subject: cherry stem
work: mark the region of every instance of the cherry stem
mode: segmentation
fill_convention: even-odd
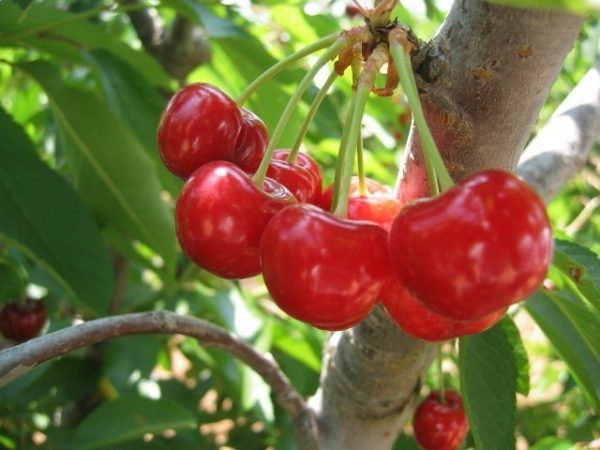
[[[314,99],[304,121],[289,155],[287,161],[292,164],[295,162],[296,158],[309,127],[317,111],[328,92],[338,76],[336,72],[332,71],[324,84]]]
[[[399,28],[389,33],[390,43],[390,51],[393,57],[403,89],[411,107],[414,119],[421,141],[430,188],[432,195],[437,195],[441,189],[442,192],[452,187],[454,183],[447,170],[426,121],[421,104],[410,58],[410,51],[403,44],[408,43],[405,32]]]
[[[363,156],[363,143],[362,132],[358,135],[357,146],[357,159],[358,181],[358,192],[360,196],[367,196],[368,192],[367,191],[365,177],[365,172]]]
[[[445,387],[445,380],[443,368],[443,359],[442,344],[438,344],[438,353],[437,357],[438,367],[439,385],[440,399],[440,403],[444,405],[446,404]]]
[[[274,151],[279,142],[296,106],[300,101],[302,96],[310,85],[318,72],[322,67],[339,53],[339,51],[348,43],[343,37],[339,39],[324,53],[320,57],[307,73],[298,86],[283,112],[270,139],[259,167],[253,178],[253,179],[258,186],[262,186]]]
[[[356,95],[353,95],[352,97],[350,106],[344,123],[339,149],[334,178],[334,184],[332,200],[331,212],[333,212],[340,201],[340,186],[344,164],[344,156],[341,150],[347,148],[352,118],[356,107]]]
[[[354,104],[351,108],[351,114],[349,117],[349,128],[346,142],[341,143],[338,157],[341,161],[341,169],[339,173],[336,173],[336,179],[334,185],[334,195],[333,212],[337,217],[346,218],[347,214],[350,185],[357,145],[361,131],[362,119],[367,100],[372,89],[375,83],[375,80],[380,68],[387,60],[387,48],[383,45],[379,45],[372,53],[369,57],[362,72],[359,77],[356,93],[353,99]],[[348,118],[344,128],[348,125]]]
[[[334,33],[318,40],[311,44],[288,56],[269,68],[259,76],[239,94],[235,101],[237,105],[241,107],[255,91],[282,71],[294,64],[303,58],[311,54],[328,47],[335,43],[340,37],[339,33]]]

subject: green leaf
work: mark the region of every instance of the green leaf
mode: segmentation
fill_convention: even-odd
[[[234,25],[231,21],[223,19],[215,15],[206,7],[196,1],[190,0],[167,0],[162,2],[176,9],[191,20],[203,26],[208,36],[212,38],[238,37],[243,37],[247,34]]]
[[[166,103],[166,99],[159,91],[128,64],[110,52],[101,49],[90,51],[87,55],[88,61],[92,64],[99,76],[107,104],[113,113],[133,132],[157,166],[162,183],[175,198],[180,191],[183,183],[179,178],[169,172],[161,161],[159,155],[156,137],[156,132],[161,115]]]
[[[509,316],[505,316],[501,323],[512,347],[517,368],[517,392],[527,397],[530,389],[529,358],[522,340],[521,335],[519,330],[513,321]]]
[[[590,304],[595,306],[600,313],[600,260],[596,254],[587,249],[572,242],[556,239],[553,266],[560,271],[564,277],[564,284],[570,289],[583,295]],[[559,282],[562,280],[555,280]]]
[[[108,33],[98,26],[88,20],[90,11],[75,14],[41,3],[32,3],[25,13],[10,1],[0,1],[0,45],[21,47],[25,45],[43,50],[79,61],[85,61],[80,50],[105,49],[120,57],[136,70],[139,76],[143,77],[152,83],[168,89],[172,80],[157,61],[147,53],[135,50],[123,42],[117,35]]]
[[[516,7],[536,9],[553,9],[564,10],[578,14],[588,14],[596,11],[600,11],[600,0],[486,0],[487,2]]]
[[[158,433],[167,429],[182,429],[195,428],[197,424],[193,414],[169,399],[152,400],[135,396],[124,396],[102,405],[83,420],[74,433],[70,446],[79,450],[90,450],[115,445],[140,438],[149,433]]]
[[[177,249],[172,214],[161,196],[162,187],[158,179],[156,166],[130,131],[109,109],[92,94],[82,90],[67,86],[61,81],[59,71],[49,63],[40,61],[18,65],[21,69],[27,72],[43,87],[49,98],[51,107],[63,136],[79,154],[82,163],[78,175],[78,191],[102,221],[117,227],[123,234],[143,242],[161,255],[168,271],[173,273]]]
[[[112,267],[98,229],[72,188],[56,173],[40,161],[32,144],[24,132],[4,110],[0,109],[0,161],[0,233],[46,268],[66,289],[86,306],[100,316],[106,311],[112,289],[113,280]]]
[[[24,297],[26,284],[26,275],[22,269],[23,268],[17,267],[12,261],[0,257],[0,302],[7,302],[16,300]]]
[[[511,341],[508,336],[504,324],[500,323],[483,333],[460,339],[459,364],[462,396],[477,449],[494,450],[510,450],[515,448],[516,399],[517,379],[517,364]]]
[[[544,332],[561,358],[565,361],[573,377],[584,395],[596,411],[600,411],[600,361],[595,355],[588,340],[583,337],[582,333],[572,321],[563,312],[551,296],[545,292],[539,291],[525,303],[526,309]],[[598,345],[598,340],[593,345]]]

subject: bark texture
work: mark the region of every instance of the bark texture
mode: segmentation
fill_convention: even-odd
[[[453,177],[459,179],[481,169],[491,167],[514,170],[542,105],[566,55],[578,35],[582,18],[568,14],[520,9],[488,4],[480,0],[456,0],[445,22],[434,40],[414,56],[427,119]],[[323,450],[389,450],[408,415],[421,378],[434,356],[434,346],[411,338],[396,328],[384,311],[378,309],[362,324],[350,330],[332,335],[325,353],[321,387],[310,403],[317,413]],[[428,191],[418,138],[413,127],[404,157],[396,194],[405,202],[427,195]]]
[[[600,135],[600,64],[589,71],[554,113],[548,122],[528,145],[521,158],[518,169],[518,174],[529,182],[547,202],[551,199],[570,178],[581,169],[587,160],[590,151]]]
[[[418,76],[426,115],[435,138],[453,177],[457,180],[483,169],[492,167],[511,171],[515,170],[537,116],[559,71],[565,56],[572,47],[582,23],[581,17],[559,12],[522,9],[489,4],[480,0],[456,0],[446,20],[427,50],[419,57]],[[403,171],[398,188],[400,198],[406,202],[429,194],[421,159],[421,151],[416,132],[412,129],[404,156]]]

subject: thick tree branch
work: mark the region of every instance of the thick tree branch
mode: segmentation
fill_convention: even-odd
[[[518,169],[518,174],[530,183],[547,202],[582,168],[586,161],[592,148],[600,135],[600,64],[590,70],[561,104],[537,135],[529,144],[521,158]]]
[[[445,22],[426,52],[426,56],[418,55],[421,61],[418,68],[419,81],[427,120],[453,177],[458,180],[481,169],[494,167],[514,171],[541,107],[546,99],[551,86],[558,74],[564,58],[576,40],[583,18],[565,13],[517,8],[489,4],[481,0],[456,0]],[[403,172],[398,188],[400,198],[405,201],[428,195],[428,191],[418,138],[413,128],[403,160]]]
[[[78,349],[116,337],[152,333],[182,334],[198,339],[204,346],[218,348],[227,351],[245,363],[259,374],[272,389],[280,405],[291,416],[298,442],[298,448],[304,450],[318,450],[317,429],[314,417],[304,400],[295,390],[288,379],[270,356],[259,353],[249,345],[227,331],[200,319],[179,315],[166,311],[149,312],[116,316],[95,320],[61,330],[31,340],[0,352],[0,386],[5,385],[43,362]]]

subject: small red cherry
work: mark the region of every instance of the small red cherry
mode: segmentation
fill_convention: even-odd
[[[316,204],[320,198],[322,187],[322,170],[318,163],[309,155],[302,153],[298,153],[294,163],[290,163],[286,160],[291,152],[288,150],[278,150],[273,153],[273,158],[267,171],[267,176],[277,181],[286,187],[297,199],[301,203],[307,203]]]
[[[446,318],[462,321],[471,321],[483,318],[529,296],[544,280],[552,255],[552,238],[550,225],[543,202],[527,184],[508,172],[488,170],[472,175],[438,197],[419,201],[403,207],[393,223],[389,236],[390,257],[392,266],[403,285],[430,310]]]
[[[386,310],[393,320],[408,334],[416,338],[432,342],[437,342],[482,332],[489,328],[499,321],[506,312],[506,308],[495,312],[483,318],[470,322],[460,322],[444,318],[430,311],[405,290],[395,276],[391,281],[382,291],[381,300]]]
[[[181,246],[190,259],[203,268],[221,277],[230,279],[251,277],[260,273],[259,252],[260,239],[267,224],[277,212],[296,201],[289,191],[273,180],[266,177],[263,190],[255,185],[249,175],[230,162],[211,162],[201,167],[187,180],[177,201],[176,210],[176,231]]]
[[[5,337],[14,341],[26,341],[36,336],[44,325],[47,317],[47,313],[44,301],[27,298],[24,302],[14,302],[6,303],[0,312],[0,333]]]
[[[357,6],[352,4],[348,4],[345,8],[345,12],[348,17],[353,18],[362,14],[360,10]]]
[[[468,431],[468,423],[460,396],[457,392],[446,390],[444,395],[445,403],[441,401],[441,397],[440,392],[436,391],[432,392],[418,407],[415,412],[413,420],[413,428],[415,437],[420,446],[425,450],[456,450],[464,439]]]
[[[386,250],[386,232],[376,224],[340,219],[312,205],[300,204],[286,208],[276,215],[266,228],[261,244],[261,264],[265,283],[273,299],[281,309],[293,317],[325,330],[339,330],[351,327],[363,320],[373,307],[389,272]]]
[[[367,192],[367,196],[393,198],[393,191],[388,187],[376,181],[369,178],[365,178],[365,183]],[[334,185],[332,184],[322,191],[318,206],[327,211],[331,211]],[[359,178],[354,175],[351,179],[349,190],[350,191],[349,198],[355,197],[360,195],[358,191],[358,184]]]
[[[234,158],[234,162],[245,171],[249,173],[254,173],[257,169],[261,161],[268,143],[269,137],[268,131],[263,121],[256,115],[250,111],[245,109],[241,109],[242,119],[242,127],[236,145]]]
[[[175,174],[185,179],[201,166],[209,162],[219,160],[233,161],[237,139],[241,129],[242,117],[236,104],[232,99],[215,86],[204,83],[195,83],[187,86],[182,89],[171,99],[162,115],[158,128],[157,135],[159,149],[161,157],[166,167]]]

